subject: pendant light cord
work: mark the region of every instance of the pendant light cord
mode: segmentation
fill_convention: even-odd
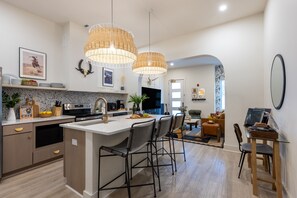
[[[113,24],[114,20],[113,17],[113,0],[111,0],[111,19],[112,27],[113,29]]]
[[[151,20],[150,21],[151,16],[151,11],[149,11],[149,51],[150,53],[150,48],[151,38],[151,34],[150,36],[151,32],[150,26]]]

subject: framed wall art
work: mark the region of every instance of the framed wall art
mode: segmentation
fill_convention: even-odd
[[[47,58],[45,53],[32,50],[19,47],[19,76],[22,78],[26,78],[42,80],[46,80],[47,62]]]
[[[102,75],[103,82],[102,83],[103,86],[113,87],[114,86],[113,83],[113,70],[108,68],[103,68]]]

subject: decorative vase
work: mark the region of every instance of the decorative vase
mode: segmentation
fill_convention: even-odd
[[[133,114],[135,114],[136,108],[135,102],[134,104],[133,102],[132,113]]]
[[[15,113],[14,108],[9,108],[9,113],[8,114],[7,121],[15,121],[16,120],[16,116]]]
[[[140,112],[140,106],[139,105],[141,104],[136,104],[136,111],[139,112]]]

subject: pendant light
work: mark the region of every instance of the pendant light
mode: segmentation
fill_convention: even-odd
[[[137,59],[134,63],[132,67],[133,72],[144,75],[158,75],[163,74],[167,72],[167,64],[165,60],[165,58],[163,54],[156,52],[151,52],[150,47],[150,24],[151,12],[149,12],[149,51],[138,54]]]
[[[119,27],[114,27],[113,20],[113,0],[111,0],[111,25],[106,25],[98,24],[91,27],[89,31],[89,35],[86,45],[85,43],[84,51],[86,58],[97,65],[101,65],[104,66],[109,65],[109,67],[127,66],[131,66],[132,63],[136,60],[137,54],[137,49],[134,43],[133,36],[132,34]]]

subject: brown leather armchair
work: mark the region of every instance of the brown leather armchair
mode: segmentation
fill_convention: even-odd
[[[218,123],[220,126],[221,134],[224,134],[225,128],[225,119],[210,118],[202,118],[201,121],[201,125],[205,122],[209,122],[207,121],[211,120],[215,123]]]

